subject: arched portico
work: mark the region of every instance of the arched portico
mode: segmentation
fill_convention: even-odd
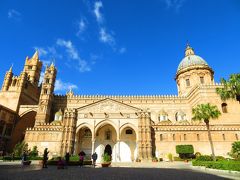
[[[90,158],[91,158],[92,150],[92,138],[93,134],[92,131],[88,125],[84,124],[84,125],[79,126],[76,131],[75,142],[75,146],[74,150],[75,154],[79,154],[79,152],[83,151],[85,152],[87,157]]]
[[[137,157],[137,134],[136,132],[130,124],[127,124],[121,128],[120,135],[120,140],[119,144],[120,160],[122,162],[133,162]]]
[[[109,124],[105,122],[101,124],[103,125],[97,126],[95,133],[95,145],[94,152],[96,152],[97,153],[99,158],[98,157],[97,162],[100,162],[103,154],[107,152],[108,153],[110,153],[113,162],[116,162],[118,157],[118,150],[117,146],[118,140],[117,131],[113,125]],[[111,149],[111,154],[110,152]]]

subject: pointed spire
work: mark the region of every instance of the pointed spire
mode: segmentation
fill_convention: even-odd
[[[34,59],[39,60],[39,56],[38,51],[37,49],[32,57],[32,59]]]
[[[185,58],[187,56],[194,55],[195,54],[193,49],[190,45],[189,42],[187,42],[187,46],[185,50]]]
[[[54,63],[52,62],[50,66],[50,67],[54,67]]]
[[[12,73],[13,64],[12,64],[8,72]]]
[[[66,93],[67,97],[73,97],[74,94],[72,90],[72,87],[70,85],[69,91]]]

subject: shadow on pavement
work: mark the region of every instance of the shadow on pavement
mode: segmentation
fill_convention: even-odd
[[[197,172],[190,170],[169,169],[165,168],[161,169],[162,168],[127,168],[121,167],[99,168],[94,168],[88,167],[82,168],[74,166],[75,167],[69,167],[66,169],[59,170],[54,166],[49,166],[45,169],[41,169],[41,166],[37,165],[32,165],[24,167],[20,165],[0,165],[0,180],[11,179],[15,179],[19,180],[23,179],[26,180],[35,179],[48,180],[59,179],[57,180],[64,179],[71,179],[92,180],[90,179],[99,180],[111,180],[122,179],[126,180],[130,179],[145,180],[145,179],[150,180],[154,179],[171,180],[175,180],[179,179],[184,180],[195,180],[199,179],[203,180],[210,179],[227,179],[220,177],[214,175]]]

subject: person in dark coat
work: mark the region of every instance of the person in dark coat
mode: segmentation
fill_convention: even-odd
[[[65,162],[66,166],[68,166],[70,157],[70,155],[68,151],[65,156]]]
[[[94,169],[96,165],[96,161],[98,156],[96,152],[95,151],[92,155],[93,165]]]
[[[48,148],[45,148],[43,156],[43,164],[42,168],[47,168],[48,152],[49,154]]]
[[[57,169],[64,169],[64,162],[60,156],[58,159],[57,165]]]

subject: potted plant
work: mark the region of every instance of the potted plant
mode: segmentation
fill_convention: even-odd
[[[157,157],[153,157],[152,160],[152,162],[158,162],[158,161]]]
[[[167,156],[168,159],[171,163],[173,160],[173,155],[170,153],[168,153]]]
[[[101,162],[102,167],[109,167],[109,166],[111,163],[111,156],[106,153],[104,155],[103,153],[102,160],[102,164]]]
[[[140,162],[142,161],[138,158],[136,158],[136,162]]]

